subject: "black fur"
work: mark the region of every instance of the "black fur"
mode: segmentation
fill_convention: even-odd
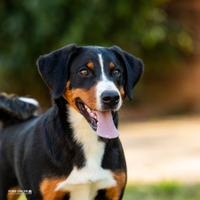
[[[65,85],[67,81],[69,73],[68,72],[68,66],[70,66],[70,59],[73,54],[77,49],[76,45],[72,44],[64,47],[48,54],[39,57],[37,61],[38,70],[40,74],[44,81],[50,89],[52,94],[53,98],[57,98],[61,96],[62,95],[64,91]]]

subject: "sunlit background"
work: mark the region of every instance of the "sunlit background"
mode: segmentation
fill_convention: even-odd
[[[80,45],[95,45],[108,46],[117,45],[129,52],[143,59],[145,66],[145,72],[137,87],[133,92],[134,100],[131,102],[127,100],[121,112],[121,135],[127,159],[129,177],[125,200],[136,200],[173,199],[177,200],[188,199],[194,200],[200,198],[200,85],[200,0],[194,0],[109,0],[16,0],[0,0],[0,91],[26,96],[30,96],[38,99],[43,110],[47,109],[51,102],[48,90],[37,73],[35,62],[39,55],[44,54],[70,43],[76,43]]]

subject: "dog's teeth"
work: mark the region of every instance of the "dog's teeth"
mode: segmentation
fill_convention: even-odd
[[[92,112],[91,111],[89,107],[86,108],[88,112]]]
[[[90,111],[90,110],[87,106],[86,109],[89,113]]]
[[[93,118],[96,118],[96,114],[95,113],[91,111],[91,113],[90,113]]]
[[[97,119],[96,113],[93,113],[94,118]]]

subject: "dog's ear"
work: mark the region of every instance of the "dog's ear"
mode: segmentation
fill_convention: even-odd
[[[143,72],[144,66],[142,61],[138,58],[137,58],[123,50],[117,46],[114,46],[110,48],[117,56],[124,65],[125,66],[126,74],[125,92],[125,94],[130,98],[128,99],[132,99],[132,91],[131,91],[136,84],[139,80]]]
[[[59,49],[54,51],[48,54],[40,56],[37,61],[37,64],[38,70],[42,78],[47,85],[49,87],[52,94],[53,98],[57,98],[63,95],[65,89],[65,85],[69,77],[69,73],[68,72],[69,70],[70,60],[72,56],[76,51],[77,47],[75,44],[71,44]]]

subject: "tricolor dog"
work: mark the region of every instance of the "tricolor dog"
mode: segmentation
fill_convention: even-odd
[[[0,131],[0,199],[4,200],[11,197],[14,199],[11,188],[18,187],[25,192],[28,200],[118,200],[122,199],[127,179],[126,164],[122,146],[119,138],[117,113],[121,106],[126,96],[131,97],[132,89],[138,81],[143,71],[143,64],[140,60],[116,46],[109,48],[94,46],[79,46],[72,44],[42,56],[40,56],[37,62],[38,70],[42,78],[50,90],[53,101],[52,107],[46,112],[38,116],[33,114],[34,109],[30,110],[30,106],[37,107],[36,102],[25,98],[11,98],[4,96],[0,100],[0,118],[3,122],[3,126]]]

